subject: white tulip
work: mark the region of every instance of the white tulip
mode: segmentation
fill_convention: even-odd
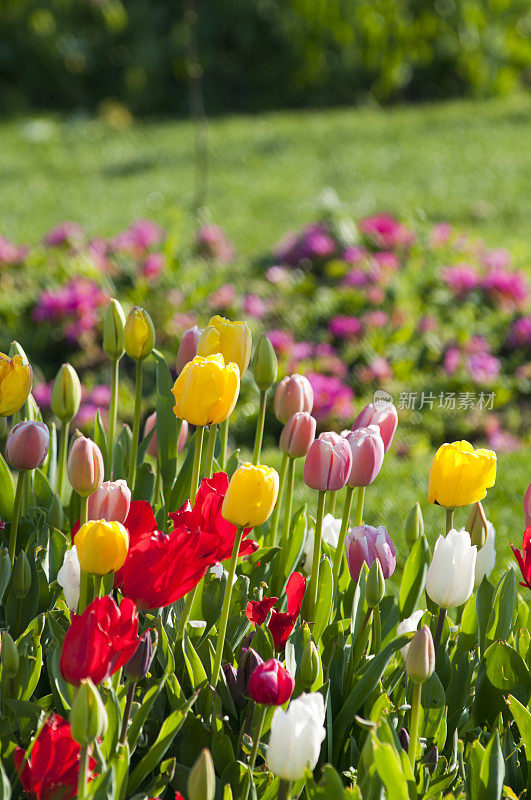
[[[429,597],[439,606],[443,608],[457,607],[465,603],[472,593],[474,586],[477,546],[471,545],[470,536],[465,530],[458,531],[452,528],[444,538],[441,534],[436,541],[432,561],[428,570],[426,581],[426,591]]]
[[[410,617],[406,618],[399,623],[397,627],[397,637],[404,633],[417,631],[420,620],[424,614],[424,610],[416,610]],[[410,645],[410,643],[401,648],[401,654],[405,662]]]
[[[495,530],[492,523],[487,520],[487,533],[485,543],[477,552],[474,587],[477,588],[480,584],[484,576],[488,577],[494,568],[496,559],[495,538]]]
[[[57,576],[57,580],[59,584],[63,589],[66,604],[71,611],[76,611],[79,602],[80,590],[80,566],[76,546],[74,545],[71,549],[67,550],[65,554],[63,564],[59,570]]]
[[[325,717],[325,709],[323,697],[320,693],[303,694],[291,702],[286,712],[280,707],[274,711],[267,754],[267,764],[275,775],[285,780],[297,780],[303,777],[306,769],[313,769],[318,761],[322,742],[325,737],[324,721]]]
[[[341,519],[337,519],[332,514],[328,513],[323,517],[322,534],[322,540],[334,549],[338,548],[337,547],[341,525]],[[310,575],[312,567],[314,543],[314,528],[308,530],[302,554],[304,558],[302,567],[305,573]]]

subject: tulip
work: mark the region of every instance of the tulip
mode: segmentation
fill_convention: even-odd
[[[278,363],[274,348],[266,334],[262,334],[259,339],[256,346],[253,361],[253,374],[256,385],[260,392],[266,391],[271,388],[277,377],[278,367]]]
[[[82,682],[74,697],[69,717],[72,737],[83,747],[92,744],[106,732],[108,725],[108,719],[104,704],[98,691],[91,679]]]
[[[90,520],[100,520],[115,521],[120,523],[124,523],[128,515],[131,501],[131,492],[125,480],[121,479],[120,480],[103,482],[101,486],[89,497],[88,508],[88,516]]]
[[[278,491],[278,475],[275,469],[262,465],[253,465],[249,463],[243,463],[234,473],[230,481],[228,489],[223,502],[222,513],[225,519],[241,527],[253,527],[261,525],[268,519],[276,502]]]
[[[175,399],[174,414],[192,425],[203,426],[222,422],[228,418],[234,409],[238,397],[240,385],[240,375],[238,366],[234,363],[225,364],[222,354],[205,357],[197,356],[183,368],[172,389]]]
[[[194,326],[184,332],[179,345],[176,363],[177,374],[180,374],[185,365],[193,360],[197,354],[197,348],[199,339],[204,330]]]
[[[531,525],[525,528],[521,550],[516,549],[511,542],[511,547],[519,565],[524,581],[519,584],[525,586],[531,589]]]
[[[436,503],[450,509],[475,503],[486,497],[487,489],[494,485],[496,474],[496,455],[493,451],[484,449],[474,450],[471,444],[465,441],[444,444],[438,449],[432,464],[429,477],[428,498],[430,503]]]
[[[155,427],[155,432],[151,438],[147,448],[147,453],[156,459],[158,456],[158,452],[156,426],[156,412],[154,412],[146,418],[144,430],[144,439]],[[186,420],[182,420],[178,441],[178,453],[182,452],[186,443],[188,435],[188,424]]]
[[[352,457],[350,445],[346,439],[333,432],[322,433],[310,446],[305,460],[303,472],[303,479],[308,486],[319,491],[336,491],[344,487],[351,471]]]
[[[478,546],[478,551],[485,544],[487,533],[487,522],[484,510],[482,506],[481,502],[477,502],[471,508],[465,527],[470,536],[471,544]]]
[[[372,483],[379,473],[384,460],[384,445],[378,425],[372,424],[366,427],[354,429],[345,437],[350,447],[352,455],[352,463],[347,482],[350,487],[364,487]]]
[[[198,341],[197,348],[198,355],[205,357],[221,353],[226,364],[235,363],[239,367],[240,375],[244,373],[249,363],[251,351],[251,332],[246,322],[237,321],[232,322],[216,314],[210,320],[207,327],[203,330]]]
[[[311,413],[313,406],[314,399],[313,390],[311,385],[307,378],[298,374],[284,377],[277,386],[274,399],[274,409],[277,419],[284,424],[296,413],[300,411]]]
[[[526,527],[531,526],[531,483],[530,483],[525,493],[523,507],[524,507],[525,521]]]
[[[410,745],[408,754],[412,768],[414,768],[418,746],[418,735],[421,699],[421,692],[422,684],[428,680],[435,670],[436,652],[431,632],[427,625],[424,625],[415,635],[410,644],[405,662],[406,672],[413,684],[413,693],[411,705],[410,732]]]
[[[16,644],[10,634],[4,630],[1,636],[0,658],[0,662],[7,677],[11,679],[15,678],[18,673],[20,662],[20,658]]]
[[[303,651],[298,674],[303,687],[308,691],[318,678],[321,665],[319,653],[314,641],[310,639],[305,646]]]
[[[285,424],[280,437],[279,445],[282,452],[287,454],[291,458],[300,458],[306,456],[311,445],[315,439],[316,421],[309,413],[301,411],[294,414]]]
[[[409,617],[402,620],[397,626],[397,636],[407,633],[417,631],[419,623],[424,613],[424,610],[417,610]],[[410,646],[410,643],[401,648],[401,654],[405,662]]]
[[[117,361],[123,356],[124,350],[124,332],[126,321],[125,315],[122,307],[118,300],[112,297],[104,317],[103,330],[103,350],[112,361]]]
[[[412,548],[418,538],[424,534],[424,522],[420,504],[417,502],[411,510],[406,521],[405,532],[406,541]]]
[[[252,648],[243,649],[240,659],[236,675],[236,683],[239,691],[245,698],[249,697],[249,682],[252,675],[257,668],[264,663],[262,657]]]
[[[275,651],[280,651],[284,649],[287,641],[293,630],[296,621],[300,614],[305,593],[306,587],[306,581],[303,575],[297,572],[293,572],[288,581],[286,587],[286,592],[287,608],[286,612],[280,612],[273,609],[268,626],[273,638]]]
[[[381,436],[384,446],[384,453],[387,453],[390,448],[398,423],[398,417],[396,408],[392,402],[377,400],[376,402],[369,404],[363,408],[356,418],[352,426],[353,431],[360,428],[365,428],[371,425],[376,425],[379,427]]]
[[[223,665],[223,671],[228,690],[234,703],[235,707],[238,712],[245,706],[246,699],[239,689],[237,681],[237,670],[232,664],[228,664]]]
[[[142,361],[150,355],[154,347],[156,336],[152,320],[147,312],[142,308],[134,306],[129,313],[126,320],[124,330],[124,345],[125,351],[129,357],[137,361]]]
[[[21,550],[16,559],[12,579],[12,592],[18,600],[23,600],[28,593],[31,587],[31,571],[28,559],[24,550]]]
[[[57,574],[57,581],[62,588],[66,604],[71,611],[75,611],[78,607],[80,595],[80,566],[76,545],[65,552],[63,563]]]
[[[123,670],[124,674],[129,682],[136,683],[143,679],[148,673],[154,657],[154,649],[150,631],[148,630],[139,637],[137,649],[129,660],[124,666]]]
[[[280,706],[287,702],[290,698],[296,685],[293,677],[289,671],[283,667],[279,661],[275,659],[270,659],[257,667],[251,676],[248,687],[249,695],[254,701],[263,705],[273,705]]]
[[[409,734],[406,729],[402,727],[398,733],[398,737],[403,750],[408,754],[410,739]]]
[[[321,536],[322,540],[334,550],[337,549],[341,526],[341,519],[336,518],[329,513],[324,516],[322,526]],[[306,574],[311,575],[314,546],[315,536],[314,529],[310,528],[307,533],[302,552],[303,562],[303,569]]]
[[[0,417],[11,416],[20,410],[26,401],[30,393],[33,380],[32,367],[28,364],[24,364],[23,359],[20,355],[14,355],[12,358],[0,352]]]
[[[99,447],[90,439],[82,435],[78,435],[71,448],[67,464],[67,474],[70,483],[82,498],[87,498],[101,486],[104,478],[104,464],[102,454]]]
[[[212,757],[208,749],[204,748],[190,770],[187,781],[187,790],[188,800],[214,800],[215,797],[216,785],[215,771]]]
[[[385,527],[381,526],[377,528],[367,525],[352,528],[345,538],[345,548],[348,566],[353,581],[357,583],[364,562],[370,567],[375,560],[379,559],[384,579],[389,578],[394,572],[396,565],[396,553],[394,545]]]
[[[477,547],[471,545],[469,533],[463,530],[459,531],[452,529],[444,538],[441,534],[436,541],[432,560],[428,570],[426,581],[426,591],[428,595],[436,604],[445,609],[462,605],[467,601],[473,590],[477,551]]]
[[[14,426],[9,433],[6,442],[6,458],[13,467],[20,470],[31,470],[40,467],[44,461],[48,451],[50,436],[48,428],[42,421],[23,421]]]
[[[63,424],[70,422],[77,414],[80,406],[82,393],[81,386],[78,375],[70,364],[66,363],[60,367],[53,384],[51,396],[51,410]]]
[[[365,598],[369,609],[377,609],[384,596],[385,590],[385,581],[380,561],[377,557],[371,565],[369,571],[366,584]]]
[[[495,530],[491,522],[487,520],[487,530],[485,542],[482,547],[478,550],[476,559],[474,583],[474,588],[477,588],[481,583],[484,577],[488,578],[494,568],[496,559],[495,538]]]
[[[272,721],[271,730],[267,752],[267,763],[271,771],[277,776],[286,781],[293,781],[303,779],[307,769],[313,770],[317,763],[325,733],[324,723],[325,717],[324,698],[319,692],[301,695],[290,703],[287,712],[279,708],[275,710]]]
[[[80,527],[74,538],[74,543],[77,550],[81,570],[92,574],[103,575],[119,570],[123,565],[128,552],[129,540],[129,533],[120,522],[101,520],[87,522]]]

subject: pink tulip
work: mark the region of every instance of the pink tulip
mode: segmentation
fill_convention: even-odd
[[[530,483],[524,497],[524,510],[526,521],[526,527],[529,527],[531,524],[531,483]]]
[[[315,438],[316,424],[316,420],[311,416],[309,412],[300,411],[293,415],[286,423],[282,431],[280,438],[280,449],[292,458],[299,458],[306,455]]]
[[[114,481],[106,481],[90,496],[88,504],[88,518],[92,520],[104,519],[108,521],[116,521],[123,524],[128,516],[131,500],[131,492],[125,480],[122,479]]]
[[[381,401],[377,401],[364,407],[357,417],[352,426],[352,431],[361,428],[365,428],[370,425],[378,425],[384,446],[384,453],[387,453],[391,445],[398,422],[398,417],[396,408],[392,402]]]
[[[79,434],[72,445],[67,464],[67,473],[69,481],[75,491],[82,496],[88,496],[102,485],[104,474],[104,463],[100,449],[92,440]]]
[[[177,373],[179,374],[187,363],[193,360],[193,359],[197,354],[197,349],[198,341],[203,330],[196,326],[193,327],[185,331],[181,339],[178,350],[176,363]]]
[[[312,444],[304,461],[303,478],[308,487],[321,491],[336,491],[345,486],[350,473],[352,462],[352,455],[349,443],[346,439],[333,432],[322,433]]]
[[[300,411],[312,412],[314,399],[313,390],[309,381],[306,377],[298,374],[284,377],[277,386],[274,399],[274,409],[277,419],[284,424],[296,413]]]
[[[8,434],[6,444],[6,458],[12,466],[20,470],[30,470],[41,466],[47,455],[50,437],[48,428],[42,421],[23,421],[14,426]]]
[[[384,455],[384,445],[378,425],[369,425],[368,427],[356,429],[347,433],[346,438],[350,446],[352,455],[352,464],[350,474],[347,482],[350,487],[357,487],[366,486],[372,483],[378,475],[383,463]]]
[[[396,566],[396,552],[392,541],[385,527],[381,526],[377,528],[365,525],[358,527],[354,527],[347,535],[345,539],[345,548],[349,570],[353,581],[357,582],[364,562],[370,567],[377,558],[380,562],[385,580],[392,575]]]
[[[178,454],[184,449],[188,434],[188,424],[186,420],[183,420],[178,441]],[[147,447],[147,453],[156,458],[158,454],[157,435],[155,431]],[[144,435],[144,439],[156,425],[156,412],[154,412],[145,420]]]

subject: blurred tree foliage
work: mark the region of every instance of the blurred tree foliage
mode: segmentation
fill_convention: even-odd
[[[531,7],[528,0],[197,0],[197,27],[207,108],[210,113],[228,110],[256,110],[282,106],[346,104],[373,97],[379,102],[432,99],[461,95],[486,96],[506,93],[531,79]],[[9,111],[32,108],[93,109],[109,99],[123,104],[136,114],[186,111],[187,44],[190,19],[175,0],[0,0],[0,110]]]

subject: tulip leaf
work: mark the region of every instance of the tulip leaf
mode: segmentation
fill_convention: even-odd
[[[35,689],[40,677],[43,661],[42,648],[40,639],[44,622],[43,615],[33,619],[22,635],[17,639],[16,644],[20,659],[19,670],[12,683],[11,698],[25,701],[29,700]]]
[[[0,453],[0,519],[10,522],[12,518],[15,493],[15,489],[13,479],[10,471],[2,455]]]
[[[113,688],[101,687],[100,692],[101,693],[108,719],[108,726],[102,741],[100,745],[104,758],[108,761],[115,752],[121,730],[121,722],[122,716],[119,701]]]
[[[485,648],[485,637],[490,614],[493,607],[493,601],[495,590],[485,575],[477,591],[476,600],[476,608],[478,623],[480,649],[482,653]]]
[[[34,472],[34,487],[35,499],[38,505],[48,508],[53,500],[54,493],[46,475],[39,469],[35,469]]]
[[[517,725],[522,744],[525,750],[525,754],[527,765],[527,796],[531,796],[531,712],[513,695],[508,696],[507,703]]]
[[[465,606],[463,611],[457,645],[459,650],[464,651],[470,651],[474,650],[478,642],[478,622],[476,602],[476,597],[472,594]]]
[[[479,781],[479,791],[477,800],[500,800],[502,793],[505,774],[505,765],[500,743],[498,730],[496,730],[490,739],[484,752],[480,770]]]
[[[425,738],[432,741],[440,750],[443,747],[446,739],[446,701],[445,692],[437,673],[434,672],[431,676],[422,686],[422,698],[420,714],[420,729]]]
[[[164,356],[158,351],[154,351],[156,363],[156,427],[158,455],[163,484],[164,496],[168,497],[175,480],[177,471],[178,443],[182,422],[178,420],[173,410],[174,398],[171,390],[174,384],[172,376]]]
[[[105,479],[108,480],[110,477],[110,472],[109,459],[107,445],[107,440],[103,423],[100,411],[98,407],[94,422],[94,441],[100,450],[103,458]]]
[[[429,560],[429,547],[425,536],[421,535],[414,544],[405,564],[399,594],[399,610],[401,619],[409,617],[416,608],[424,590]]]
[[[318,643],[324,631],[328,625],[332,606],[333,590],[333,580],[332,569],[329,559],[325,557],[320,562],[318,590],[313,631],[314,642]]]
[[[487,624],[485,636],[485,647],[487,647],[495,641],[508,639],[511,633],[512,623],[516,605],[517,593],[515,573],[513,569],[509,569],[502,578],[497,586]]]
[[[134,500],[145,500],[150,502],[152,498],[155,481],[155,476],[151,465],[147,463],[142,463],[137,469],[133,497]]]
[[[192,689],[195,690],[208,682],[206,671],[186,632],[185,631],[182,644],[185,662]]]
[[[0,549],[0,603],[2,602],[3,596],[11,578],[11,564],[8,550],[5,546]]]
[[[12,795],[11,790],[11,785],[4,769],[3,765],[0,760],[0,800],[10,800]]]
[[[447,718],[447,735],[446,740],[451,741],[460,719],[464,708],[467,704],[473,670],[473,665],[472,661],[473,657],[470,653],[457,650],[453,657],[451,664],[451,675],[449,684],[446,690]]]
[[[7,597],[5,605],[5,617],[11,631],[14,636],[19,636],[28,628],[38,612],[40,595],[39,592],[39,580],[37,571],[36,552],[36,545],[32,544],[27,552],[30,569],[31,579],[30,589],[22,601],[15,596],[12,585]]]
[[[527,705],[531,692],[531,676],[526,664],[516,650],[504,642],[496,642],[487,649],[484,657],[486,668],[486,675],[491,684],[501,692],[514,694],[519,700]]]
[[[401,759],[393,746],[386,742],[380,742],[374,731],[371,735],[372,750],[376,769],[386,789],[386,796],[387,800],[409,800],[408,784],[402,770]]]
[[[322,770],[322,776],[319,784],[315,784],[313,778],[308,777],[306,780],[306,785],[305,789],[308,800],[344,800],[344,788],[342,779],[332,765],[326,763]]]

